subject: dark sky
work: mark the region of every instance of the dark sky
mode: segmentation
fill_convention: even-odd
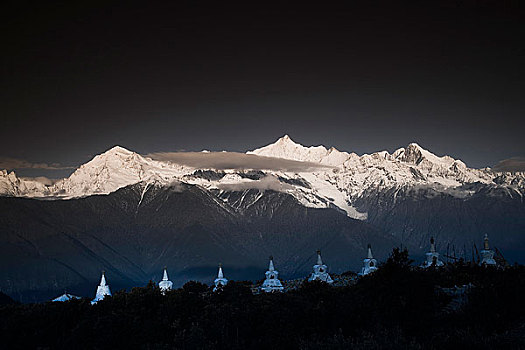
[[[1,87],[0,156],[42,163],[56,163],[75,166],[117,144],[142,153],[181,150],[215,150],[246,151],[269,143],[286,133],[298,142],[308,145],[321,144],[360,154],[386,149],[391,151],[414,141],[437,154],[448,154],[463,160],[471,167],[492,166],[502,159],[525,156],[525,16],[517,2],[451,2],[439,1],[398,2],[398,7],[375,1],[354,2],[360,6],[327,7],[318,2],[315,7],[272,5],[261,1],[259,7],[236,7],[219,2],[213,7],[198,1],[174,1],[161,5],[149,1],[118,3],[92,1],[81,5],[44,3],[34,7],[16,1],[4,8],[2,24]]]

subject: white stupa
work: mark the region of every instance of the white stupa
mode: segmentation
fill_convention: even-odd
[[[63,292],[65,293],[51,301],[56,302],[63,302],[76,299],[81,299],[80,297],[70,294],[66,292]]]
[[[427,268],[431,266],[439,267],[444,266],[444,263],[440,260],[439,259],[439,253],[436,252],[434,239],[432,236],[430,240],[431,245],[430,250],[426,255],[426,259],[421,266],[423,268]]]
[[[159,282],[159,287],[162,293],[164,293],[171,290],[173,286],[173,282],[169,280],[166,267],[164,267],[164,272],[162,281]]]
[[[328,283],[333,283],[333,281],[327,271],[327,266],[323,264],[320,250],[318,250],[317,253],[317,264],[313,266],[313,272],[309,278],[308,281],[317,281],[315,280],[322,281]]]
[[[91,304],[95,304],[99,301],[104,299],[107,295],[111,296],[109,285],[106,284],[105,274],[103,270],[100,284],[97,288],[96,294],[95,298],[91,301]]]
[[[224,286],[228,283],[228,280],[225,278],[224,277],[221,264],[219,264],[219,268],[217,277],[214,281],[215,286],[213,290],[214,291],[216,291]]]
[[[363,261],[364,266],[359,274],[361,276],[367,275],[377,270],[377,260],[373,258],[372,252],[370,243],[369,245],[368,243],[368,252],[367,257]]]
[[[484,249],[480,251],[481,259],[481,264],[484,265],[491,265],[493,266],[498,265],[497,264],[494,258],[494,251],[490,249],[488,236],[489,235],[485,234],[484,239]]]
[[[261,291],[262,290],[266,292],[283,291],[284,287],[283,287],[281,282],[278,278],[278,271],[275,270],[273,262],[273,257],[270,257],[269,267],[267,272],[265,273],[266,277],[266,278],[261,287]]]

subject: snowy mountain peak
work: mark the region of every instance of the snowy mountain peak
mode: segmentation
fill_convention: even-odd
[[[413,164],[418,165],[422,163],[429,163],[433,164],[437,166],[446,167],[452,166],[454,162],[464,163],[459,160],[458,161],[448,156],[444,156],[440,157],[425,149],[418,144],[412,141],[407,147],[396,150],[393,154],[394,158],[404,162]]]
[[[79,170],[83,168],[87,168],[92,169],[99,167],[103,167],[110,168],[113,170],[117,170],[124,166],[128,167],[132,164],[129,163],[144,163],[145,161],[143,157],[134,152],[128,150],[120,146],[114,146],[114,147],[100,154],[95,156],[92,160],[82,165],[75,173]]]
[[[409,163],[419,164],[422,161],[423,157],[423,153],[425,150],[416,143],[411,143],[406,147],[399,153],[398,158],[402,161]]]
[[[133,153],[135,153],[121,146],[117,145],[109,149],[105,152],[102,154],[123,154],[128,155]]]
[[[320,163],[324,165],[333,166],[341,165],[349,156],[349,153],[339,151],[333,147],[328,150],[323,145],[306,147],[293,141],[288,135],[285,135],[278,139],[275,143],[247,152],[249,154],[253,154],[262,156],[287,159],[307,162]]]
[[[419,144],[415,142],[411,142],[407,147],[408,148],[414,148],[423,150],[423,149]]]
[[[280,138],[279,138],[277,142],[292,142],[293,144],[293,141],[288,134],[285,134],[285,135]]]
[[[418,143],[413,142],[409,144],[408,144],[405,149],[405,155],[417,155],[421,156],[430,155],[430,157],[437,157],[437,156],[420,146]]]
[[[281,148],[285,149],[285,148],[289,149],[292,148],[303,147],[301,144],[294,142],[288,134],[286,134],[280,138],[273,144],[266,146],[266,147],[274,145],[275,147],[273,148]]]
[[[122,161],[128,161],[139,156],[138,154],[123,147],[119,146],[115,146],[100,154],[95,156],[91,161],[100,160],[107,161],[110,159],[119,159]],[[89,161],[88,163],[85,164],[89,164]]]
[[[173,177],[177,175],[180,166],[152,160],[144,157],[121,146],[115,146],[82,165],[69,177],[58,182],[54,186],[56,191],[64,194],[69,197],[76,197],[94,194],[105,194],[110,193],[122,187],[144,181],[162,181],[169,182]]]

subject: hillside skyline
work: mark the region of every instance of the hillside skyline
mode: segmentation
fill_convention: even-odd
[[[70,175],[80,166],[95,156],[104,153],[112,148],[119,147],[132,151],[147,157],[170,153],[175,154],[180,154],[179,161],[183,160],[192,154],[197,154],[201,152],[223,154],[222,158],[227,159],[230,154],[233,162],[238,161],[235,155],[249,153],[258,147],[252,147],[241,151],[226,149],[206,149],[204,148],[192,150],[182,149],[177,150],[161,149],[145,153],[123,145],[113,145],[94,154],[83,162],[76,161],[70,164],[51,163],[38,161],[33,162],[23,159],[19,159],[10,157],[0,156],[0,170],[13,171],[19,176],[40,179],[43,181],[64,178]],[[368,152],[360,153],[350,150],[338,148],[332,145],[327,145],[323,143],[310,145],[299,142],[288,134],[282,134],[275,142],[287,138],[293,142],[304,147],[323,147],[327,149],[334,149],[341,152],[354,153],[361,156],[385,151],[392,154],[396,151],[409,145],[414,144],[427,150],[438,157],[451,156],[450,154],[441,154],[433,152],[431,147],[422,146],[417,142],[413,141],[406,144],[388,149],[382,148]],[[525,157],[514,157],[501,160],[492,165],[486,167],[496,171],[525,171]],[[470,166],[467,162],[467,166],[474,169],[481,169],[478,167]],[[466,161],[460,157],[452,157],[464,162]],[[203,167],[216,168],[213,164],[209,165]],[[260,146],[268,145],[270,143],[266,143]],[[53,175],[48,177],[49,174]]]

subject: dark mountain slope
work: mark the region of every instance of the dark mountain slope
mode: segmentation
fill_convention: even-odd
[[[23,301],[47,299],[66,289],[74,293],[89,295],[93,293],[103,268],[113,289],[143,285],[150,279],[158,280],[163,266],[168,265],[171,279],[179,285],[189,279],[212,282],[218,261],[224,264],[227,277],[237,279],[258,279],[262,277],[270,254],[274,255],[283,277],[288,278],[307,275],[314,261],[315,249],[322,248],[325,260],[333,271],[341,272],[351,268],[358,269],[367,243],[372,242],[379,257],[387,254],[394,242],[379,231],[364,223],[349,218],[336,210],[306,208],[289,195],[280,192],[251,190],[242,192],[213,193],[192,185],[177,183],[168,187],[140,184],[125,187],[109,195],[92,196],[81,199],[50,201],[0,197],[0,240],[1,290]],[[257,199],[239,206],[231,206],[224,196],[237,197],[242,196]]]
[[[447,245],[454,246],[458,255],[466,249],[467,259],[471,258],[474,245],[481,250],[483,235],[488,234],[492,245],[500,249],[506,258],[511,261],[525,262],[525,203],[520,193],[508,189],[480,184],[475,184],[466,189],[472,190],[472,195],[460,196],[435,191],[432,187],[425,186],[417,187],[410,186],[383,192],[369,191],[354,204],[361,210],[367,211],[369,223],[384,230],[400,240],[411,249],[412,253],[421,253],[428,248],[428,241],[431,236],[436,238],[438,248],[442,253],[446,253]]]

